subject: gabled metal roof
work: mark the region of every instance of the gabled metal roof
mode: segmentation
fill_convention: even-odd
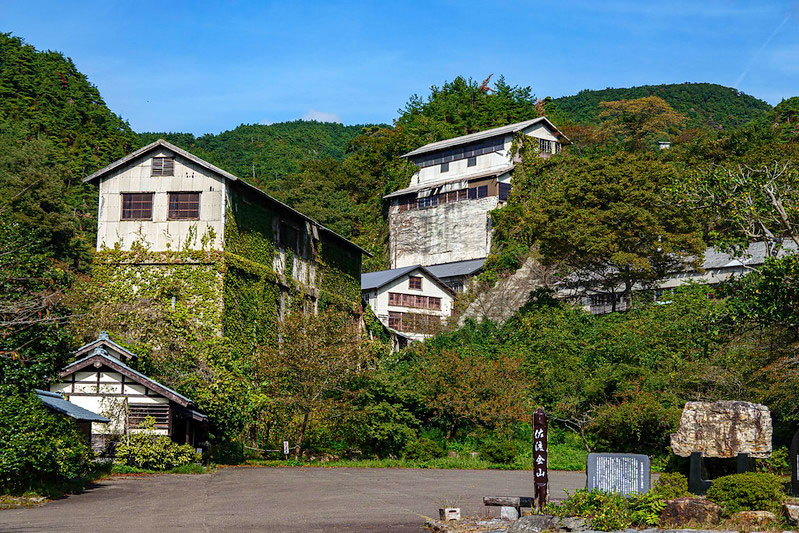
[[[59,412],[76,420],[94,422],[107,423],[111,420],[105,417],[81,407],[65,399],[61,394],[38,389],[34,389],[35,393],[45,406],[55,411]]]
[[[129,359],[135,359],[139,357],[132,352],[112,340],[106,331],[102,331],[98,338],[78,348],[74,353],[77,357],[91,351],[95,348],[101,345],[107,346],[120,353]]]
[[[363,254],[372,258],[372,254],[356,244],[293,208],[269,195],[257,187],[218,167],[190,153],[163,139],[158,140],[133,152],[84,178],[83,182],[90,182],[102,177],[117,169],[158,148],[163,148],[183,157],[208,170],[230,181],[235,182],[266,200],[292,213],[318,227],[323,232],[357,249]]]
[[[569,139],[564,135],[545,117],[540,117],[529,120],[495,128],[436,142],[430,143],[414,150],[401,156],[402,158],[413,157],[425,153],[440,150],[497,136],[511,133],[515,133],[535,124],[540,123],[544,123],[559,137],[569,143]]]
[[[361,275],[361,290],[367,290],[378,289],[395,280],[407,274],[420,270],[425,273],[442,288],[453,295],[456,294],[434,274],[428,268],[421,265],[414,265],[400,268],[367,273]]]
[[[481,258],[479,259],[474,259],[440,264],[436,265],[430,265],[425,267],[439,279],[451,277],[472,275],[482,269],[487,258]]]

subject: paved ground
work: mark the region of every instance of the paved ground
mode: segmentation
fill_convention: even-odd
[[[112,531],[116,532],[173,530],[220,531],[420,531],[425,516],[436,516],[438,507],[459,506],[466,515],[487,515],[487,508],[482,505],[482,497],[488,495],[532,495],[532,473],[524,471],[446,470],[339,468],[224,468],[207,475],[162,475],[139,478],[116,478],[99,483],[85,492],[34,508],[0,511],[0,531]],[[572,490],[584,486],[586,476],[579,472],[550,472],[551,495],[556,498],[562,497],[564,489]]]

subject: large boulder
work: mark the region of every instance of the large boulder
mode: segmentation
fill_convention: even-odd
[[[799,505],[791,503],[784,503],[782,506],[782,513],[786,520],[789,525],[795,526],[799,525]]]
[[[691,522],[705,524],[718,524],[721,518],[722,508],[715,503],[704,498],[688,497],[684,497],[665,501],[665,506],[660,516],[660,524],[663,526],[679,526]]]
[[[671,446],[673,453],[687,458],[693,452],[701,452],[704,457],[733,458],[740,453],[746,453],[755,458],[768,458],[772,451],[772,426],[770,413],[767,407],[755,403],[732,401],[689,402],[685,405],[677,433],[671,435]]]
[[[749,530],[769,525],[776,522],[777,518],[774,514],[768,511],[755,511],[750,510],[746,511],[741,511],[732,515],[731,520],[748,531]]]

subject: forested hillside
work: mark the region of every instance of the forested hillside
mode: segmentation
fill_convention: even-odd
[[[13,212],[15,218],[41,234],[44,242],[55,256],[76,264],[84,264],[94,239],[96,212],[96,190],[80,181],[82,177],[126,154],[136,145],[135,136],[127,123],[107,108],[98,91],[75,67],[71,60],[56,52],[40,52],[20,39],[9,34],[0,34],[0,207]]]
[[[682,83],[676,84],[648,85],[628,88],[609,88],[601,90],[584,90],[575,95],[553,99],[547,107],[547,114],[557,121],[567,121],[583,124],[599,124],[601,109],[600,102],[656,96],[663,98],[674,110],[688,117],[687,126],[698,128],[729,129],[763,117],[772,109],[770,105],[763,101],[732,88],[710,83]]]
[[[345,126],[337,123],[298,120],[267,125],[255,124],[244,124],[219,134],[206,134],[199,137],[184,133],[138,133],[138,145],[143,146],[158,139],[163,138],[238,176],[245,178],[265,190],[276,191],[290,186],[282,182],[288,174],[298,172],[303,162],[320,159],[331,158],[339,161],[343,159],[348,145],[353,138],[359,134],[364,126],[358,125]]]

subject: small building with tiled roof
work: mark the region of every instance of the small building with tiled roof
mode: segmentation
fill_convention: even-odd
[[[60,402],[52,395],[48,401],[56,401],[62,406],[72,404],[77,410],[99,414],[103,420],[92,419],[91,433],[95,449],[102,451],[114,437],[135,431],[147,416],[155,420],[156,432],[170,436],[175,442],[195,444],[201,439],[207,416],[199,411],[191,399],[128,366],[119,356],[119,349],[129,352],[105,336],[93,341],[91,351],[87,353],[84,346],[79,351],[79,358],[61,370],[58,380],[50,384],[49,392],[60,397]]]

